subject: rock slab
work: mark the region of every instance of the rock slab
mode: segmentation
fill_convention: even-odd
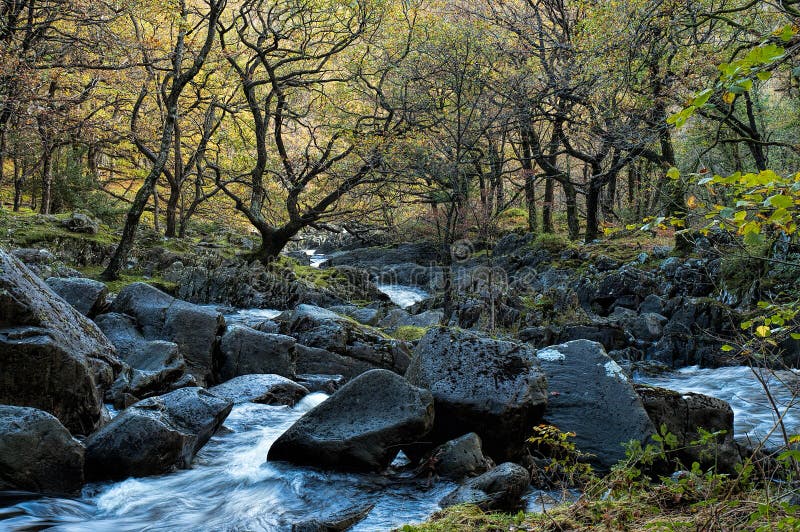
[[[548,404],[544,419],[564,432],[572,432],[576,434],[574,441],[579,451],[592,455],[589,463],[602,470],[606,470],[625,457],[624,444],[631,440],[645,441],[656,432],[638,395],[620,367],[607,355],[601,344],[585,340],[576,340],[537,351],[536,355],[547,375],[549,392]]]
[[[0,403],[37,408],[53,414],[74,434],[89,434],[101,424],[102,394],[112,383],[121,366],[115,355],[115,349],[96,325],[56,294],[17,259],[0,250]]]

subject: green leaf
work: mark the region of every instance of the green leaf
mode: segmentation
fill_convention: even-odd
[[[791,333],[790,335],[792,339],[796,340],[800,340],[800,333]]]
[[[706,104],[710,98],[713,94],[713,89],[706,89],[697,94],[692,103],[695,107],[699,108]]]
[[[763,245],[765,241],[764,236],[759,233],[755,232],[746,233],[743,239],[745,245],[753,247]]]
[[[794,205],[794,200],[790,197],[782,194],[778,194],[767,198],[766,202],[770,205],[776,208],[782,209],[786,209]]]
[[[681,179],[680,178],[680,171],[675,167],[671,167],[667,172],[666,176],[670,179],[675,180]]]
[[[762,81],[766,81],[770,79],[772,77],[772,73],[768,71],[762,71],[757,74],[758,79]]]
[[[724,352],[730,352],[734,350],[734,347],[730,345],[726,344],[722,346],[721,349]]]

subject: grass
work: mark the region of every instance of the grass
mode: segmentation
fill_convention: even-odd
[[[588,532],[597,530],[643,532],[648,531],[693,531],[697,530],[744,531],[800,530],[799,508],[767,500],[764,490],[749,490],[729,499],[687,500],[671,486],[661,484],[620,496],[582,497],[577,503],[560,505],[539,513],[524,513],[510,514],[485,512],[474,506],[456,506],[434,514],[428,522],[417,525],[406,525],[399,529],[403,532],[496,531],[571,531]]]

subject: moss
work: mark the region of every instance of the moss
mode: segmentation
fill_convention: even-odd
[[[535,249],[541,249],[547,251],[552,254],[559,254],[575,246],[567,237],[561,234],[553,233],[544,233],[537,236],[529,246]]]
[[[89,242],[105,246],[115,245],[118,239],[107,225],[100,224],[98,233],[93,235],[73,232],[67,230],[61,226],[61,222],[70,217],[72,213],[66,213],[48,216],[43,216],[28,210],[23,210],[19,212],[0,211],[0,243],[13,247],[34,247],[38,245],[54,243],[58,241],[71,240]]]
[[[103,282],[111,293],[119,293],[122,289],[131,284],[138,282],[143,282],[151,285],[163,291],[174,295],[177,291],[178,286],[177,283],[167,281],[158,276],[146,276],[140,271],[130,271],[122,274],[119,280],[113,281],[107,281],[100,278],[104,268],[101,266],[80,267],[79,270],[84,276]]]
[[[394,338],[401,340],[410,342],[417,341],[423,337],[427,333],[428,329],[427,327],[413,326],[399,326],[393,334]]]

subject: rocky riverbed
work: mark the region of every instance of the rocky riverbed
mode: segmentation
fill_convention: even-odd
[[[329,254],[302,253],[313,265],[280,264],[277,270],[233,262],[205,266],[176,260],[163,266],[162,277],[176,283],[172,295],[144,283],[130,284],[111,296],[104,285],[65,269],[60,277],[39,251],[0,252],[0,406],[0,528],[25,531],[33,528],[138,530],[156,523],[172,529],[267,530],[384,530],[423,519],[442,506],[470,502],[487,509],[538,508],[549,487],[536,480],[548,457],[532,456],[526,440],[535,425],[546,422],[576,433],[574,442],[598,471],[607,470],[624,456],[622,442],[645,441],[663,424],[685,445],[683,460],[701,459],[692,444],[698,428],[725,433],[718,438],[720,468],[731,472],[751,446],[769,435],[768,446],[779,446],[773,410],[749,368],[726,366],[718,350],[738,308],[716,296],[713,259],[679,259],[657,248],[626,262],[570,249],[554,252],[511,240],[497,244],[491,263],[479,254],[455,265],[458,306],[446,321],[439,293],[442,273],[429,246],[416,244]],[[788,370],[771,387],[789,433],[800,430],[794,402],[798,375]],[[785,345],[783,360],[791,364],[799,348]]]

